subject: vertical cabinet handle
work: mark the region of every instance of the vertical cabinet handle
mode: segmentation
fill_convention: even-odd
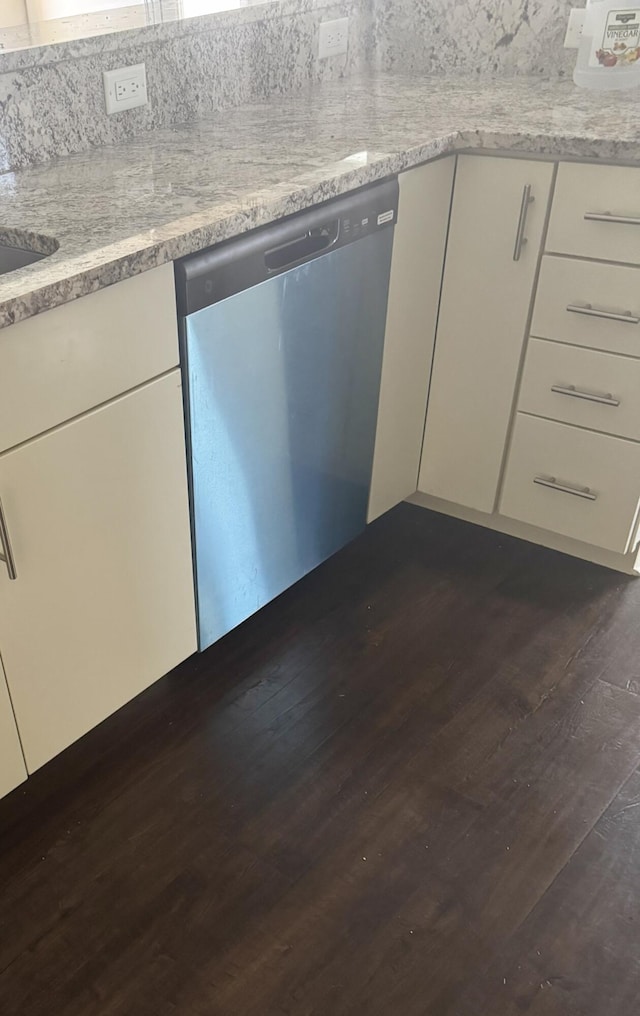
[[[0,557],[0,561],[6,565],[9,579],[14,580],[18,578],[10,542],[8,530],[1,501],[0,502],[0,544],[1,550]]]
[[[535,198],[531,195],[531,184],[526,184],[523,189],[520,211],[517,228],[513,256],[513,261],[516,262],[520,260],[523,246],[528,242],[524,234],[525,233],[527,217],[530,204],[534,202]]]

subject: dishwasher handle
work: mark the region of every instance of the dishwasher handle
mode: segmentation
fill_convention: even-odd
[[[176,290],[178,313],[181,319],[269,280],[280,274],[297,268],[349,245],[393,229],[396,223],[400,189],[396,177],[354,191],[222,242],[211,248],[186,256],[175,263]]]
[[[329,224],[309,229],[305,234],[285,243],[266,251],[264,255],[265,266],[269,272],[279,272],[286,268],[293,267],[311,257],[321,254],[335,245],[340,235],[340,219],[336,218]]]

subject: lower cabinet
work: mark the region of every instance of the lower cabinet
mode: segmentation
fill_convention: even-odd
[[[403,224],[401,202],[389,310],[376,456],[388,485],[373,486],[371,506],[383,510],[410,487],[410,463],[415,462],[415,438],[420,430],[418,405],[428,404],[416,492],[409,495],[414,502],[631,573],[640,574],[640,316],[639,277],[640,168],[570,164],[541,159],[465,154],[457,156],[432,366],[420,362],[434,319],[423,311],[426,292],[417,254],[425,243],[418,221],[428,215],[418,177],[405,174],[406,205],[414,208],[414,225]],[[602,195],[609,185],[614,206],[602,208]],[[440,250],[441,231],[436,233],[435,250]]]
[[[368,516],[370,522],[416,491],[442,277],[456,158],[450,156],[405,172],[399,177],[400,195],[397,226],[395,230],[376,438]]]
[[[1,663],[0,664],[0,798],[8,793],[26,779],[27,773],[22,753],[14,716],[7,688]]]
[[[0,456],[0,497],[16,578],[0,561],[0,647],[28,770],[32,772],[196,650],[191,551],[180,371],[176,370]],[[9,782],[20,778],[18,757],[12,776],[3,757]]]
[[[519,411],[599,432],[640,442],[640,359],[623,356],[615,356],[608,353],[530,337],[518,404]]]
[[[632,536],[640,501],[640,444],[554,421],[517,413],[500,505],[501,514],[591,545],[622,554],[627,551]]]
[[[517,381],[553,173],[552,163],[472,155],[459,157],[456,177],[418,491],[486,513],[494,511]]]

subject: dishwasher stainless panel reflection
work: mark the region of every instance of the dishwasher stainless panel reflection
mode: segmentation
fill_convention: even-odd
[[[228,632],[364,530],[372,468],[393,235],[397,209],[397,182],[390,180],[180,261],[176,268],[192,508],[194,559],[200,650]]]

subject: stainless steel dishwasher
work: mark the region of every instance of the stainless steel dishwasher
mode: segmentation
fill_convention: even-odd
[[[189,461],[189,472],[200,649],[205,649],[365,529],[375,434],[393,234],[398,200],[397,182],[389,180],[184,259],[176,265],[176,274]]]

